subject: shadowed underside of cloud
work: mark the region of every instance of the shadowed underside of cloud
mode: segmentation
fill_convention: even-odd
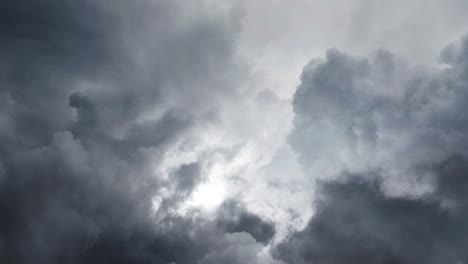
[[[444,263],[465,263],[468,259],[465,246],[468,241],[468,230],[466,226],[467,199],[465,190],[468,183],[466,158],[460,156],[453,156],[433,168],[438,175],[438,184],[442,187],[428,199],[409,199],[404,197],[390,198],[383,195],[377,183],[372,183],[349,175],[350,179],[344,182],[336,182],[322,183],[319,188],[320,195],[317,199],[316,213],[305,229],[292,235],[289,239],[278,246],[276,254],[289,263]],[[442,205],[448,198],[457,205],[453,208],[447,208]]]
[[[295,113],[294,128],[290,140],[307,174],[318,181],[314,215],[304,230],[294,233],[275,248],[275,255],[286,262],[299,264],[304,263],[336,264],[343,263],[403,263],[407,264],[426,263],[468,263],[468,257],[465,246],[468,241],[468,230],[466,225],[468,174],[467,150],[468,136],[468,120],[465,113],[468,102],[468,38],[464,38],[442,50],[441,60],[447,66],[437,69],[426,66],[414,66],[389,52],[380,50],[368,58],[357,58],[335,50],[329,50],[325,60],[314,60],[304,68],[301,84],[296,92],[293,103]]]

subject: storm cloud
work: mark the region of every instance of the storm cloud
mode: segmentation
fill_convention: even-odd
[[[355,57],[334,49],[328,51],[325,59],[313,60],[305,67],[301,78],[302,82],[295,93],[293,104],[295,113],[294,128],[290,140],[307,175],[317,180],[315,213],[305,229],[294,233],[276,248],[276,256],[290,263],[464,263],[468,261],[465,248],[468,237],[466,226],[466,189],[468,177],[466,156],[467,132],[466,106],[468,101],[467,56],[468,38],[464,37],[443,49],[440,59],[446,66],[435,68],[423,65],[414,65],[388,51],[378,50],[368,58]]]
[[[276,255],[290,263],[465,263],[468,258],[465,248],[468,236],[468,231],[465,224],[466,214],[466,192],[467,170],[466,159],[461,156],[454,156],[434,166],[433,170],[438,176],[439,190],[432,194],[430,198],[420,199],[409,199],[405,197],[388,197],[383,194],[377,182],[368,182],[350,174],[346,182],[322,182],[319,186],[318,197],[316,201],[316,213],[305,229],[294,234],[278,246]],[[448,198],[453,206],[445,206]]]
[[[349,1],[338,10],[335,1],[290,2],[244,1],[80,0],[5,0],[0,2],[0,263],[150,264],[279,264],[404,263],[455,264],[468,262],[466,220],[468,208],[468,116],[468,37],[463,37],[442,49],[439,61],[427,62],[435,47],[462,29],[466,5],[457,0],[446,1],[446,6],[429,0],[423,18],[407,21],[421,3],[397,1],[381,6],[363,1]],[[441,24],[431,33],[418,33],[418,41],[411,41],[413,34],[435,16]],[[345,47],[328,49],[324,58],[312,59],[303,69],[298,87],[295,83],[299,67],[313,55],[337,44]],[[398,13],[394,20],[377,19],[383,12],[385,17]],[[358,55],[378,47],[366,57]],[[452,13],[455,22],[442,15]]]
[[[257,254],[274,234],[274,229],[265,223],[265,233],[262,219],[242,209],[238,223],[230,222],[225,226],[201,216],[182,217],[174,211],[204,179],[201,175],[203,154],[191,160],[167,164],[167,152],[188,148],[197,141],[197,132],[205,126],[219,122],[217,109],[226,97],[236,97],[237,76],[244,71],[236,66],[235,49],[239,15],[235,8],[213,13],[205,2],[181,3],[162,1],[129,2],[125,1],[3,1],[0,5],[0,67],[1,77],[0,100],[0,263],[216,263],[221,259],[229,258],[230,263],[256,263]]]

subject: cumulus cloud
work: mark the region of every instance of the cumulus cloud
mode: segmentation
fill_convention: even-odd
[[[448,67],[437,69],[422,65],[413,65],[388,51],[380,50],[372,54],[370,58],[353,57],[335,49],[329,50],[325,60],[314,60],[306,66],[302,75],[302,83],[296,91],[293,104],[295,114],[294,129],[289,140],[298,154],[301,162],[309,174],[322,178],[337,177],[341,171],[365,174],[369,171],[375,171],[385,179],[384,183],[388,184],[389,192],[404,193],[430,192],[433,178],[430,173],[425,174],[420,171],[424,164],[438,162],[455,153],[465,154],[466,139],[465,134],[465,118],[463,114],[466,99],[465,58],[460,56]],[[397,185],[403,181],[410,186],[410,190],[398,189]],[[462,53],[458,51],[450,52],[446,49],[442,54],[451,54]]]
[[[367,58],[352,56],[334,49],[328,51],[325,59],[312,60],[304,69],[299,86],[294,96],[293,105],[295,113],[294,126],[290,141],[307,176],[317,181],[314,213],[305,229],[294,233],[275,248],[275,255],[289,263],[466,263],[468,259],[464,248],[468,234],[464,222],[466,210],[465,190],[468,178],[466,168],[467,120],[464,113],[468,100],[466,92],[468,87],[466,54],[468,39],[465,37],[442,50],[441,59],[447,66],[437,68],[421,65],[414,65],[387,51],[379,50]]]

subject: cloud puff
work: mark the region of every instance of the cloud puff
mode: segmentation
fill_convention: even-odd
[[[290,141],[308,177],[317,181],[315,213],[304,230],[295,232],[275,249],[276,256],[289,263],[462,263],[468,262],[468,257],[464,248],[468,234],[464,220],[466,216],[466,201],[467,169],[466,154],[468,121],[465,114],[468,100],[467,57],[468,38],[464,38],[442,50],[441,60],[448,65],[437,68],[421,65],[413,65],[387,51],[379,50],[368,58],[354,57],[334,49],[328,51],[326,58],[311,61],[304,69],[293,103],[295,113],[294,126]]]
[[[378,175],[386,178],[390,193],[399,194],[420,194],[430,191],[432,178],[429,174],[424,176],[418,169],[426,163],[438,162],[455,153],[465,154],[466,138],[465,133],[467,121],[463,114],[467,99],[464,57],[460,56],[448,68],[436,69],[424,66],[413,65],[387,51],[381,50],[376,52],[369,58],[352,57],[337,50],[329,50],[325,60],[313,60],[304,70],[301,83],[296,92],[293,104],[295,113],[294,128],[290,140],[309,175],[320,178],[336,177],[342,171],[367,174],[368,171],[379,171]],[[404,180],[411,190],[404,190],[402,186],[396,186]]]
[[[226,201],[220,209],[218,221],[218,225],[222,227],[222,229],[230,233],[245,232],[249,234],[258,242],[266,244],[272,239],[276,232],[274,224],[263,220],[258,216],[248,212],[243,205],[231,200],[232,201]]]

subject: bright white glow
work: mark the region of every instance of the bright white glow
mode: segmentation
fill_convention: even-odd
[[[191,196],[183,207],[182,211],[185,211],[190,208],[197,208],[209,211],[213,211],[225,200],[231,197],[239,194],[242,190],[239,185],[235,184],[236,175],[249,166],[255,164],[255,153],[249,144],[242,148],[232,160],[227,160],[223,155],[216,155],[210,160],[206,161],[205,167],[202,171],[201,177],[206,180],[197,186]]]
[[[206,182],[199,185],[194,191],[192,195],[187,202],[186,206],[189,207],[200,208],[208,211],[212,211],[218,207],[222,203],[226,197],[227,193],[226,184],[224,180],[220,177],[212,177]]]

